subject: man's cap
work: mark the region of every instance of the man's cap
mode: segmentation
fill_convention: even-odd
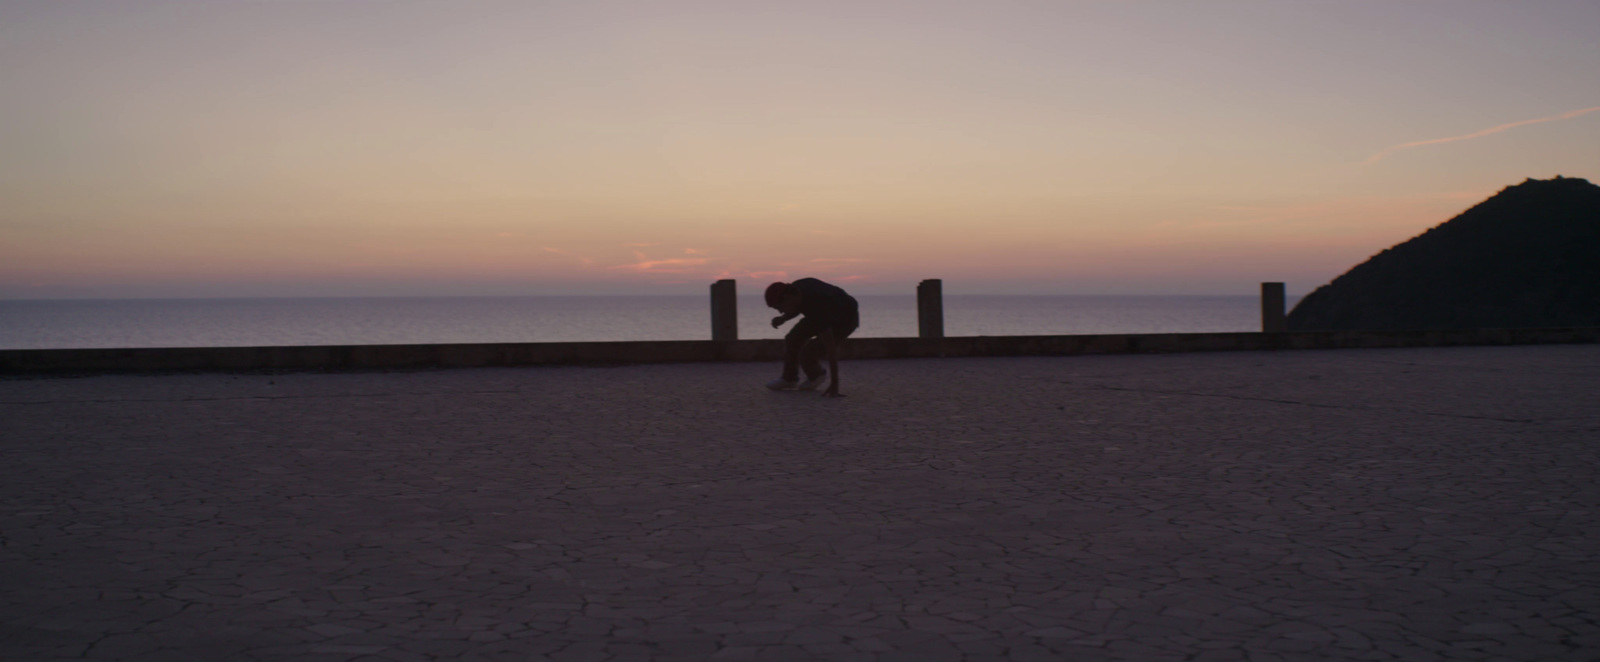
[[[788,291],[790,287],[789,283],[775,282],[767,287],[764,297],[766,303],[769,307],[776,308],[779,302]]]

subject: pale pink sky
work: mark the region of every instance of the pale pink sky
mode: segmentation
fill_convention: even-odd
[[[0,3],[0,9],[0,298],[98,297],[702,293],[713,279],[735,276],[747,294],[771,280],[816,275],[864,293],[908,293],[921,278],[942,278],[949,293],[1253,293],[1259,281],[1288,281],[1291,293],[1305,293],[1360,261],[1527,177],[1600,177],[1600,2],[1435,2],[753,2],[563,3],[334,0],[74,3],[25,0]]]

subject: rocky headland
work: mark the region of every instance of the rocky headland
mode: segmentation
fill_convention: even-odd
[[[1584,179],[1559,177],[1549,180],[1530,180],[1507,188],[1448,221],[1376,255],[1306,296],[1287,317],[1290,330],[1425,329],[1600,326],[1600,187]]]

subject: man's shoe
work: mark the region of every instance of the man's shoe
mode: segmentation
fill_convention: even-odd
[[[778,391],[787,390],[795,390],[797,382],[787,380],[780,378],[767,382],[766,387],[772,390]]]
[[[825,370],[817,376],[807,379],[798,386],[798,390],[803,391],[814,391],[825,383],[828,375],[827,371]]]

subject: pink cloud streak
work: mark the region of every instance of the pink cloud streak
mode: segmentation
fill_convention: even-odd
[[[610,269],[652,273],[687,273],[686,267],[705,266],[710,260],[703,258],[672,258],[674,259],[645,260],[635,263],[611,266]]]
[[[1371,164],[1396,151],[1421,146],[1445,143],[1482,137],[1505,131],[1516,127],[1533,124],[1570,119],[1600,110],[1600,106],[1596,106],[1572,111],[1549,117],[1519,121],[1503,124],[1466,135],[1412,142],[1387,147],[1367,159],[1364,163]]]

